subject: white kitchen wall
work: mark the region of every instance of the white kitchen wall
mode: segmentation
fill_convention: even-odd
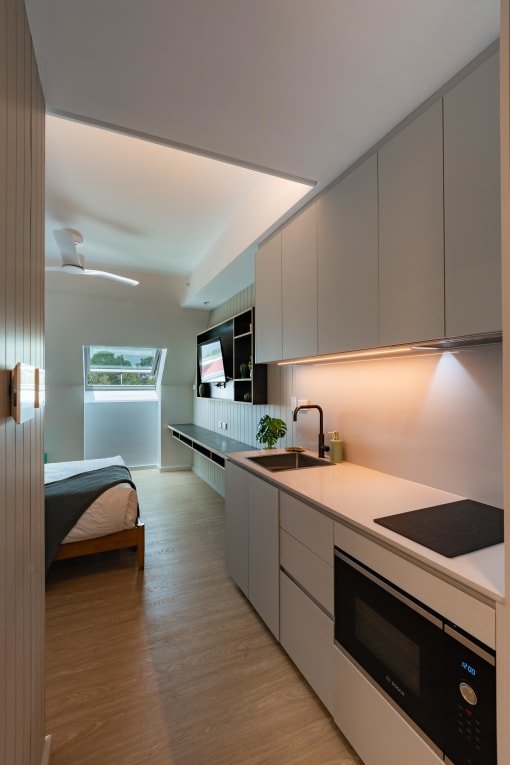
[[[502,345],[473,348],[446,354],[431,353],[403,358],[368,360],[316,365],[268,366],[269,405],[255,406],[195,398],[194,422],[219,433],[218,421],[228,422],[227,435],[256,447],[255,434],[258,420],[265,413],[282,418],[288,425],[287,437],[279,442],[279,446],[299,444],[316,451],[319,420],[318,411],[301,412],[294,424],[291,413],[291,396],[317,403],[324,409],[324,431],[339,430],[343,439],[346,459],[358,464],[500,506],[503,502],[502,433]],[[253,305],[253,294],[250,287],[211,313],[209,324],[213,325]],[[198,456],[194,461],[194,470],[219,491],[223,490],[222,471]]]
[[[395,359],[349,362],[328,366],[294,366],[292,394],[318,403],[323,407],[325,432],[338,429],[343,440],[346,459],[352,462],[503,507],[502,428],[502,345],[494,345],[447,353]],[[315,450],[318,425],[318,412],[298,413],[298,421],[294,425],[294,440]]]

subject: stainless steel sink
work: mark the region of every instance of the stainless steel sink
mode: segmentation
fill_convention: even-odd
[[[291,470],[314,467],[331,466],[330,462],[323,459],[299,452],[286,452],[288,453],[270,454],[263,454],[245,458],[272,472]]]

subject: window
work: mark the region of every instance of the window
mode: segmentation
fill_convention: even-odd
[[[85,388],[89,390],[155,390],[157,385],[161,359],[161,349],[155,348],[144,348],[101,346],[84,346]]]

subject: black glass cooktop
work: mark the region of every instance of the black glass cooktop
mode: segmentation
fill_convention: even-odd
[[[471,500],[466,499],[458,501],[374,519],[376,523],[386,527],[397,533],[447,557],[455,557],[503,542],[503,511],[498,508]]]

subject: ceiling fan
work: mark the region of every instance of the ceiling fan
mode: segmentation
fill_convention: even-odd
[[[61,252],[62,262],[62,266],[46,266],[45,271],[61,271],[72,274],[81,275],[94,276],[116,281],[120,283],[132,286],[137,286],[139,282],[129,278],[103,271],[87,269],[85,268],[83,258],[77,253],[77,247],[83,243],[83,236],[76,230],[68,228],[61,228],[53,231],[58,246]]]

